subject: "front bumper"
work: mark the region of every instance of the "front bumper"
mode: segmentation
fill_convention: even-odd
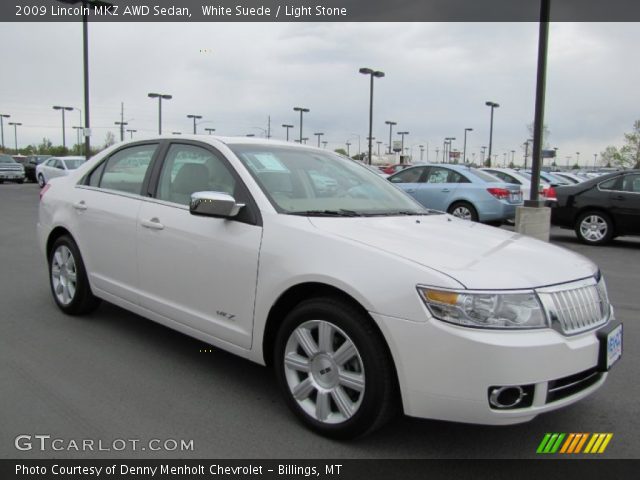
[[[526,422],[541,413],[557,409],[580,400],[598,389],[605,381],[607,373],[595,372],[598,362],[600,345],[595,330],[569,337],[550,329],[522,331],[490,331],[455,326],[432,319],[419,323],[372,313],[388,341],[397,370],[405,413],[411,416],[461,422],[498,425]],[[504,410],[497,409],[489,404],[488,391],[493,386],[516,386],[533,385],[533,398],[530,406]],[[589,375],[589,379],[583,386],[562,396],[555,396],[549,390]]]
[[[0,180],[11,181],[20,181],[25,179],[25,175],[24,172],[16,171],[3,171],[1,172],[0,173]]]

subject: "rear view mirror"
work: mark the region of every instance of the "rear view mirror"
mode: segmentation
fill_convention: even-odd
[[[236,203],[234,197],[226,193],[220,192],[195,192],[191,195],[190,210],[190,214],[197,215],[228,218],[235,217],[244,205]]]

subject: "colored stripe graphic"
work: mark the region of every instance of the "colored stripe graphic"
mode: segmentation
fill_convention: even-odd
[[[571,433],[567,434],[563,433],[546,433],[543,438],[536,451],[539,454],[553,454],[557,453],[564,454],[577,454],[581,453],[590,454],[599,454],[604,453],[613,436],[613,433]],[[586,448],[583,449],[586,443]]]

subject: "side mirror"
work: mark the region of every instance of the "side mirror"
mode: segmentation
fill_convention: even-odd
[[[234,197],[226,193],[220,192],[195,192],[191,195],[190,208],[190,213],[194,215],[228,218],[235,217],[245,205],[236,203]]]

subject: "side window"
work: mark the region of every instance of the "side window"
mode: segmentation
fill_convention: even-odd
[[[450,173],[456,173],[449,170],[449,169],[438,167],[432,167],[428,175],[427,179],[427,183],[450,183]]]
[[[390,178],[392,183],[417,183],[424,172],[424,168],[408,168]]]
[[[624,176],[623,185],[623,190],[629,192],[640,193],[640,175],[636,174],[632,174]]]
[[[87,185],[95,187],[99,186],[100,179],[106,163],[104,160],[100,165],[93,170],[89,175],[85,183]]]
[[[63,162],[60,160],[56,160],[55,164],[54,165],[55,168],[63,170],[65,169]]]
[[[192,193],[200,191],[211,191],[227,193],[234,196],[236,183],[233,176],[221,159],[208,150],[198,146],[183,144],[173,144],[169,149],[161,170],[156,197],[163,200],[184,205],[189,205]]]
[[[150,145],[143,145],[126,148],[115,153],[108,158],[105,164],[99,186],[101,188],[120,191],[135,194],[140,194],[144,179],[154,153],[157,147],[157,143]]]
[[[54,165],[56,161],[56,159],[52,158],[47,161],[45,165],[49,167],[54,167]]]
[[[449,173],[448,179],[448,183],[470,183],[470,182],[466,177],[459,173],[452,170]]]
[[[615,187],[618,182],[619,178],[615,177],[599,184],[599,188],[602,190],[615,190]]]

